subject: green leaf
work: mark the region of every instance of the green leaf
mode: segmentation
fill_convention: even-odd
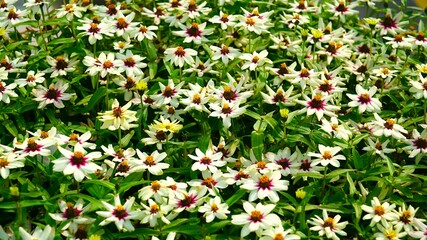
[[[155,236],[159,236],[160,232],[149,228],[143,228],[139,227],[141,228],[136,228],[135,231],[129,232],[115,233],[111,235],[116,239],[126,238],[135,239],[139,239],[139,237],[144,236],[151,235]]]
[[[154,61],[157,57],[157,53],[156,48],[153,43],[152,41],[147,41],[147,39],[144,39],[142,42],[145,46],[147,50],[148,55],[148,59],[150,62]]]
[[[9,132],[10,133],[14,136],[18,136],[19,133],[15,125],[12,120],[8,119],[2,122],[2,124]]]
[[[251,148],[257,160],[258,159],[262,159],[262,156],[264,148],[264,135],[262,132],[252,131],[251,136]]]
[[[103,186],[113,191],[115,191],[115,185],[113,183],[103,180],[91,180],[87,179],[89,180],[85,180],[83,185],[82,188],[85,188],[90,186],[93,185]]]
[[[229,220],[225,220],[218,222],[214,222],[206,225],[205,227],[207,231],[208,234],[214,233],[219,230],[222,229],[227,226],[230,225],[231,221]]]
[[[226,200],[225,203],[230,207],[235,203],[241,199],[245,194],[246,196],[247,190],[245,189],[239,189],[238,191],[234,193],[231,197]]]
[[[81,110],[83,111],[89,111],[93,109],[96,105],[97,104],[106,96],[107,91],[106,87],[101,87],[97,89],[89,101],[88,106],[84,109]]]
[[[350,195],[352,195],[357,192],[354,182],[349,173],[350,172],[347,172],[346,177],[349,184],[349,189]]]
[[[158,67],[156,62],[150,62],[149,64],[148,62],[149,73],[149,77],[150,79],[154,79],[157,73],[157,69]]]
[[[59,38],[52,40],[48,42],[48,45],[57,45],[62,44],[60,45],[67,44],[73,44],[75,43],[75,39],[73,38]]]
[[[135,132],[136,131],[132,130],[121,139],[120,143],[122,147],[126,147],[129,143]]]

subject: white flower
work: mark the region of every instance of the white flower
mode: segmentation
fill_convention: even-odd
[[[346,94],[352,101],[348,103],[349,108],[350,107],[358,107],[358,112],[361,113],[365,112],[366,110],[369,112],[378,112],[381,110],[382,104],[378,99],[373,97],[375,94],[377,90],[377,86],[372,86],[369,90],[365,90],[360,84],[356,85],[356,93],[358,94],[350,94],[348,93]]]
[[[248,200],[252,202],[257,199],[261,199],[267,198],[274,203],[278,202],[280,199],[277,193],[279,191],[285,191],[288,189],[289,181],[285,180],[280,180],[281,176],[281,172],[276,170],[277,171],[269,171],[262,175],[257,172],[250,178],[244,181],[243,185],[240,187],[251,191]]]
[[[382,224],[378,224],[377,227],[380,232],[375,233],[374,236],[376,240],[399,240],[404,238],[407,234],[407,232],[401,232],[402,228],[391,224],[388,222],[383,222]]]
[[[2,101],[7,104],[10,103],[10,97],[18,97],[18,96],[13,90],[17,85],[16,83],[8,84],[0,80],[0,101]]]
[[[427,129],[424,129],[421,134],[416,130],[418,129],[414,129],[412,132],[412,139],[410,139],[406,140],[407,144],[409,144],[409,146],[403,147],[403,150],[410,151],[411,151],[409,157],[412,158],[418,155],[419,154],[423,154],[427,153]]]
[[[222,219],[227,219],[227,214],[231,213],[228,209],[228,205],[225,203],[221,203],[221,199],[217,196],[214,198],[212,198],[202,206],[199,207],[199,212],[205,214],[203,215],[206,219],[207,224],[208,223],[212,222],[215,218]]]
[[[322,129],[329,134],[333,134],[335,137],[348,141],[350,136],[352,135],[352,132],[346,128],[348,126],[343,125],[339,125],[339,122],[337,118],[335,117],[331,117],[331,118],[328,122],[324,117],[322,120],[322,124],[321,129]]]
[[[222,30],[226,30],[228,27],[232,27],[236,25],[235,21],[234,23],[236,17],[234,15],[230,15],[226,14],[221,11],[220,11],[219,15],[215,15],[215,16],[209,19],[209,21],[216,24],[220,24]]]
[[[221,160],[222,156],[222,152],[213,153],[212,149],[207,149],[205,154],[198,148],[195,149],[196,156],[192,155],[187,155],[196,162],[192,164],[191,170],[194,171],[198,170],[200,171],[204,171],[208,170],[213,173],[215,173],[218,169],[218,167],[222,167],[227,163],[223,160]]]
[[[19,232],[22,239],[23,240],[35,240],[33,239],[42,240],[53,240],[55,236],[55,228],[53,228],[49,225],[47,225],[44,229],[44,230],[41,229],[37,226],[34,230],[32,234],[28,233],[24,228],[20,227],[19,228]]]
[[[387,222],[397,218],[397,214],[392,211],[393,210],[394,210],[396,205],[395,204],[391,204],[391,205],[387,202],[381,203],[377,197],[374,197],[371,201],[371,206],[363,205],[361,207],[363,211],[367,212],[367,213],[363,218],[363,220],[367,220],[371,219],[370,227],[371,226],[372,227],[379,222],[383,223],[383,224]]]
[[[340,238],[336,235],[347,236],[347,233],[343,230],[346,226],[348,223],[347,221],[339,223],[341,216],[336,214],[334,218],[329,217],[327,211],[323,208],[322,215],[323,219],[317,215],[307,222],[315,226],[310,228],[310,230],[315,231],[319,231],[319,236],[323,236],[324,235],[328,238],[334,239],[335,240],[339,240]]]
[[[107,128],[112,131],[119,129],[126,130],[139,126],[131,123],[137,121],[136,115],[136,111],[128,110],[131,106],[132,102],[129,102],[121,108],[117,99],[114,99],[112,106],[112,110],[108,111],[104,113],[99,113],[99,117],[101,122],[103,122],[101,129]]]
[[[70,151],[59,146],[58,149],[61,153],[63,157],[53,160],[54,165],[52,170],[58,172],[63,172],[64,175],[68,175],[73,174],[76,181],[80,182],[86,177],[90,174],[94,173],[98,170],[101,170],[102,168],[96,164],[91,161],[99,158],[102,156],[101,152],[93,152],[87,153],[85,149],[79,144],[75,144],[73,152]]]
[[[419,73],[419,81],[410,80],[410,82],[412,86],[409,90],[416,95],[413,96],[417,99],[418,99],[422,98],[427,99],[427,78],[423,77],[421,73]]]
[[[32,93],[36,98],[33,99],[40,102],[38,108],[43,108],[47,105],[53,103],[56,108],[63,108],[65,107],[62,101],[65,100],[69,100],[74,95],[72,94],[66,93],[64,92],[68,89],[69,85],[68,83],[63,84],[62,80],[60,80],[54,84],[51,84],[48,89],[41,85],[38,85],[38,88],[32,90]]]
[[[102,40],[104,35],[106,36],[110,36],[114,35],[110,32],[111,27],[109,22],[103,21],[102,22],[96,21],[90,21],[92,22],[87,22],[82,25],[77,27],[78,30],[84,31],[83,33],[88,36],[88,40],[91,45],[94,45],[97,41],[98,40]]]
[[[31,87],[35,87],[37,84],[38,83],[42,83],[46,80],[45,79],[43,76],[46,74],[43,72],[38,72],[36,73],[32,70],[27,73],[27,77],[25,78],[16,79],[15,82],[19,87],[23,87],[27,85]],[[1,86],[0,88],[1,90]]]
[[[285,231],[282,225],[277,227],[266,229],[263,233],[263,237],[262,237],[258,240],[281,240],[279,239],[286,240],[299,240],[300,238],[300,236],[294,234],[290,234],[292,231],[292,229],[288,229]]]
[[[319,162],[322,166],[326,166],[330,164],[335,167],[340,167],[340,162],[337,160],[345,160],[346,158],[342,155],[335,155],[342,149],[339,147],[328,147],[321,144],[320,143],[318,147],[320,153],[309,152],[308,155],[309,156],[317,158],[311,163],[316,166]]]
[[[311,100],[307,95],[304,94],[302,95],[305,100],[306,101],[296,100],[294,101],[298,103],[306,106],[306,107],[302,109],[297,113],[302,113],[306,112],[308,116],[315,114],[319,122],[323,117],[324,119],[324,115],[332,116],[336,116],[335,111],[337,111],[341,108],[339,106],[335,106],[327,103],[334,96],[330,95],[326,96],[322,96],[321,94],[314,92],[312,92],[312,96]]]
[[[76,61],[70,61],[67,54],[63,55],[65,56],[58,56],[55,60],[52,56],[47,56],[46,60],[51,66],[51,68],[47,69],[46,72],[51,72],[53,73],[49,76],[52,78],[59,76],[66,76],[67,72],[71,72],[75,71],[75,67],[72,66],[76,64]]]
[[[251,54],[250,53],[246,53],[242,54],[239,58],[246,61],[243,65],[241,69],[244,70],[248,68],[249,68],[250,71],[254,71],[255,69],[260,67],[266,64],[272,64],[272,62],[271,60],[267,58],[268,52],[267,50],[264,50],[259,53],[255,51]]]
[[[163,173],[163,169],[165,169],[169,168],[169,164],[161,162],[161,161],[165,159],[167,155],[165,152],[159,153],[157,150],[152,153],[149,156],[148,154],[144,152],[144,153],[137,149],[136,152],[139,158],[139,159],[136,160],[131,162],[131,165],[134,166],[133,171],[146,170],[148,170],[151,174],[156,175],[162,175]]]
[[[231,47],[229,47],[223,44],[221,44],[221,47],[214,46],[210,46],[210,49],[213,51],[212,60],[217,60],[221,59],[222,62],[226,65],[228,64],[229,60],[233,60],[239,56],[240,56],[240,53],[238,49]]]
[[[132,197],[127,200],[123,206],[122,204],[119,195],[114,195],[114,206],[108,203],[103,201],[102,202],[107,211],[97,211],[96,213],[101,216],[105,218],[99,225],[102,226],[109,224],[109,223],[114,222],[116,226],[119,231],[125,230],[130,231],[134,231],[135,229],[130,220],[138,219],[142,219],[142,211],[130,211],[136,198]]]
[[[159,218],[163,223],[167,224],[171,224],[170,223],[169,219],[165,216],[173,209],[173,206],[169,204],[161,203],[163,204],[158,204],[151,199],[148,199],[148,205],[142,204],[141,205],[146,209],[142,211],[143,217],[141,220],[141,223],[150,223],[148,224],[152,227],[157,226]]]
[[[195,50],[187,48],[185,50],[183,47],[179,46],[175,48],[167,48],[164,53],[165,55],[165,61],[169,61],[175,65],[175,66],[179,66],[180,68],[184,66],[184,63],[190,64],[194,63],[194,59],[191,57],[197,55],[197,53]]]
[[[210,35],[213,31],[212,29],[208,30],[205,30],[206,24],[206,22],[203,23],[199,25],[198,23],[194,22],[190,25],[192,26],[186,27],[184,25],[184,29],[180,31],[173,31],[173,35],[174,34],[181,37],[185,37],[184,41],[182,42],[187,43],[192,42],[195,44],[200,44],[203,42],[208,42],[209,40],[204,36],[206,35]]]
[[[156,26],[150,26],[140,25],[139,29],[138,27],[136,32],[135,30],[134,33],[131,34],[131,36],[139,41],[143,41],[145,38],[149,40],[152,40],[158,36],[152,31],[158,30],[158,27]]]
[[[401,125],[397,124],[395,119],[392,119],[388,118],[387,120],[383,120],[377,113],[373,113],[376,120],[372,124],[372,131],[375,136],[380,136],[384,135],[386,137],[392,136],[394,138],[400,140],[404,140],[407,138],[401,133],[407,134],[408,132]]]
[[[244,113],[246,109],[246,106],[242,107],[238,107],[240,103],[238,101],[230,102],[224,99],[222,99],[221,103],[211,104],[209,105],[210,107],[213,111],[209,116],[216,117],[221,117],[223,120],[223,124],[225,128],[229,128],[231,125],[231,118],[235,118],[238,117]]]
[[[83,199],[78,199],[75,204],[68,202],[68,203],[63,200],[59,200],[59,208],[62,213],[48,213],[54,220],[61,222],[68,221],[65,225],[61,230],[69,229],[70,232],[76,232],[78,229],[78,225],[83,224],[89,224],[94,223],[95,219],[84,217],[83,214],[90,209],[90,203],[83,207],[84,202]]]
[[[116,54],[117,58],[124,62],[122,63],[120,67],[125,71],[127,76],[140,76],[144,74],[141,69],[147,67],[147,64],[142,62],[145,58],[138,55],[133,54],[130,50],[126,50],[126,55],[119,53]]]
[[[0,151],[0,175],[1,175],[3,179],[5,179],[9,176],[10,172],[10,169],[20,168],[25,166],[24,161],[25,161],[24,157],[16,154],[12,152],[6,153],[1,153]]]
[[[269,213],[277,206],[274,204],[270,204],[264,205],[261,203],[259,203],[255,206],[248,202],[244,202],[243,207],[246,213],[244,213],[237,215],[232,215],[231,223],[237,225],[244,225],[241,231],[241,238],[244,238],[252,232],[256,232],[259,237],[263,230],[269,229],[273,226],[280,226],[281,222],[280,218],[274,213]]]
[[[363,148],[362,150],[372,152],[372,154],[381,156],[384,160],[385,159],[387,158],[385,154],[391,153],[396,151],[396,149],[393,149],[387,148],[387,146],[390,140],[388,138],[386,141],[382,142],[381,143],[378,139],[375,143],[371,138],[367,138],[368,142],[369,145]]]

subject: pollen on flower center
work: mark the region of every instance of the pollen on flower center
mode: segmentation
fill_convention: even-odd
[[[323,227],[325,228],[329,227],[332,231],[334,228],[334,219],[330,217],[328,217],[324,222]]]
[[[211,211],[215,213],[219,210],[218,206],[216,205],[218,204],[212,203],[211,206]]]
[[[49,137],[49,133],[45,131],[41,131],[40,138],[44,139]]]
[[[223,45],[220,51],[221,54],[224,55],[228,55],[226,54],[230,53],[230,51],[228,47],[229,46]]]
[[[324,151],[322,156],[324,160],[325,159],[328,160],[332,159],[332,155],[331,155],[330,151]]]
[[[122,173],[127,173],[130,169],[130,167],[127,160],[123,160],[117,167],[117,172]]]
[[[423,32],[419,32],[416,37],[417,40],[420,41],[424,41],[425,40],[424,33]]]
[[[225,114],[229,114],[233,111],[232,110],[227,103],[224,103],[222,108],[221,112]]]
[[[263,214],[259,211],[257,210],[253,210],[250,215],[250,220],[253,222],[261,222],[263,218]]]
[[[200,104],[201,103],[201,99],[199,94],[197,93],[195,94],[194,95],[192,101],[192,102],[196,104]]]
[[[60,93],[54,86],[50,86],[48,90],[47,91],[44,96],[45,98],[57,101],[61,94]]]
[[[402,42],[403,40],[403,36],[400,34],[396,34],[394,38],[394,41],[397,42]]]
[[[283,90],[279,89],[276,93],[276,95],[274,97],[273,101],[276,102],[285,102],[286,100],[286,98],[285,98]]]
[[[266,162],[262,161],[258,161],[256,164],[258,169],[262,169],[266,168]]]
[[[371,98],[369,94],[368,93],[364,93],[360,95],[358,100],[360,100],[358,101],[362,104],[367,104],[371,102]]]
[[[345,2],[344,1],[340,1],[339,5],[336,7],[336,9],[337,11],[342,13],[347,11],[349,9],[345,6]]]
[[[157,181],[153,181],[151,184],[151,189],[155,192],[159,191],[161,187],[161,186],[159,182],[160,181],[155,180]]]
[[[135,60],[131,57],[129,57],[124,60],[123,61],[125,66],[130,67],[134,67],[135,65]]]
[[[250,26],[254,26],[256,24],[253,18],[246,18],[246,19],[245,23]]]
[[[410,211],[406,210],[407,211],[403,211],[402,216],[400,216],[399,220],[404,223],[407,224],[409,224],[411,222],[410,217],[411,219],[411,215]]]
[[[195,197],[192,195],[188,196],[190,195],[184,195],[184,199],[180,200],[178,204],[181,207],[187,208],[192,207],[190,206],[196,202],[195,200]]]
[[[391,130],[392,128],[393,130],[393,126],[395,122],[393,120],[389,119],[388,118],[384,124],[384,127]]]
[[[383,151],[383,147],[381,143],[381,142],[377,141],[375,144],[375,148],[381,151],[382,149]]]
[[[328,48],[325,50],[328,52],[332,55],[336,54],[338,48],[336,46],[335,42],[330,42]]]
[[[0,92],[6,91],[4,90],[7,88],[4,87],[2,82],[0,82]]]
[[[235,177],[235,180],[239,180],[243,178],[243,179],[247,179],[249,176],[249,175],[245,173],[241,170],[235,175],[234,179]]]
[[[62,56],[58,56],[56,59],[56,64],[55,68],[59,70],[62,70],[66,68],[67,66],[68,68],[68,64]]]
[[[383,21],[381,22],[384,27],[384,28],[388,29],[386,28],[396,28],[396,22],[394,21],[389,13],[387,13]]]
[[[68,12],[73,12],[74,11],[73,6],[72,4],[69,4],[65,5],[65,10]]]
[[[187,10],[191,12],[193,11],[197,11],[197,6],[196,2],[192,0],[193,1],[190,1],[187,9],[189,9]]]
[[[156,204],[154,204],[150,206],[150,214],[154,214],[158,212],[159,212],[159,206]]]
[[[209,157],[205,156],[200,159],[200,163],[205,165],[209,165],[213,162],[212,161]]]
[[[122,205],[117,205],[113,212],[113,215],[119,219],[120,220],[124,219],[129,215],[126,210]]]
[[[285,240],[284,236],[280,233],[278,233],[274,236],[273,240]]]
[[[147,30],[146,26],[142,26],[139,28],[139,32],[144,33],[148,32],[147,31]]]
[[[254,56],[252,59],[252,63],[256,63],[255,64],[259,61],[260,58],[258,56]]]
[[[374,213],[377,215],[382,216],[385,212],[385,210],[383,206],[379,205],[377,206],[375,206],[374,209]]]
[[[276,72],[280,75],[290,74],[289,73],[289,69],[288,71],[286,63],[282,63],[280,66],[279,70]]]
[[[11,8],[8,13],[8,14],[7,18],[10,19],[17,19],[18,17],[18,15],[13,8]]]
[[[71,164],[77,166],[77,167],[84,166],[86,163],[87,158],[86,158],[82,152],[78,151],[75,151],[73,155],[70,160]]]
[[[166,86],[164,90],[162,95],[166,97],[172,97],[176,91],[172,87],[168,86]]]
[[[98,28],[98,24],[96,23],[90,23],[90,29],[89,27],[88,32],[93,33],[98,33],[100,30],[100,28]]]
[[[228,16],[228,14],[224,14],[222,15],[220,20],[225,23],[229,21]]]
[[[69,141],[78,141],[78,135],[75,133],[71,133],[69,137]]]
[[[154,157],[152,156],[146,156],[146,158],[144,162],[144,164],[149,165],[147,166],[152,166],[156,165],[155,160],[154,162]]]
[[[63,214],[63,217],[67,219],[69,219],[79,216],[79,215],[81,211],[79,209],[75,208],[74,209],[74,204],[70,203],[67,203],[67,207]]]
[[[27,152],[34,151],[39,151],[41,146],[42,145],[37,144],[34,139],[28,139],[27,143],[27,147],[25,151]]]
[[[316,94],[313,98],[309,103],[309,107],[312,108],[316,109],[320,110],[318,109],[323,109],[324,107],[324,100],[323,100],[321,95],[320,94]]]
[[[0,158],[0,168],[4,168],[8,166],[9,164],[8,160],[5,158]]]
[[[236,94],[235,93],[230,86],[224,86],[224,91],[223,95],[224,99],[228,100],[229,101],[234,100],[236,98]]]
[[[36,79],[34,75],[29,75],[26,79],[27,82],[34,82]]]
[[[386,238],[392,240],[392,239],[396,239],[397,238],[397,234],[395,230],[389,230],[385,235]]]
[[[113,108],[112,112],[114,117],[117,118],[121,118],[123,116],[123,112],[120,106]]]
[[[305,2],[305,0],[300,0],[299,2],[299,6],[298,4],[297,8],[302,10],[305,9],[306,9]]]
[[[117,10],[115,4],[110,4],[106,7],[108,8],[107,13],[111,16],[115,15],[116,13],[117,15]]]
[[[324,91],[322,92],[327,92],[329,93],[332,89],[333,91],[333,88],[331,84],[330,84],[328,80],[326,80],[320,85],[319,86],[319,90]]]
[[[117,19],[117,23],[116,25],[118,29],[123,29],[127,28],[129,24],[127,23],[125,18],[121,17]]]
[[[135,81],[131,78],[129,76],[126,80],[126,82],[124,86],[127,90],[129,90],[135,87],[136,85]]]
[[[200,32],[198,24],[194,22],[193,24],[192,22],[192,26],[188,29],[187,30],[187,34],[190,36],[195,37],[199,37],[201,34],[201,30]]]
[[[166,132],[165,132],[161,130],[157,131],[156,132],[155,138],[159,141],[163,141],[166,140],[167,136],[166,137]]]
[[[177,47],[174,54],[179,57],[184,57],[186,52],[185,51],[183,48],[184,47],[178,46],[180,47]]]
[[[103,68],[106,69],[108,69],[114,67],[113,61],[112,63],[110,60],[106,60],[103,64]]]
[[[258,185],[258,187],[262,189],[271,189],[269,188],[273,185],[271,184],[272,180],[268,177],[269,176],[263,175],[259,178]]]
[[[299,75],[301,78],[307,78],[311,75],[310,74],[307,68],[302,68]]]
[[[206,180],[205,178],[201,184],[211,189],[212,187],[216,185],[217,182],[215,181],[216,180],[210,177],[207,177]]]

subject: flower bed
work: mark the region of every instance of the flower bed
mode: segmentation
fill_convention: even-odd
[[[370,0],[352,1],[233,1],[133,1],[113,2],[97,5],[88,0],[76,1],[60,6],[50,2],[29,0],[20,8],[14,6],[16,0],[0,0],[0,33],[1,37],[0,64],[0,239],[263,239],[427,239],[426,217],[427,87],[427,40],[424,36],[426,15],[420,9],[407,6],[405,0],[395,2]]]

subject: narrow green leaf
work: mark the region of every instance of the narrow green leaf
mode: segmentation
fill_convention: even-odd
[[[262,132],[252,131],[251,136],[251,148],[257,160],[258,159],[262,159],[262,156],[264,148],[264,135]]]
[[[107,91],[106,87],[101,87],[97,89],[89,101],[88,106],[84,109],[81,110],[83,111],[89,111],[93,109],[96,105],[97,104],[106,96]]]
[[[230,198],[225,201],[226,204],[230,207],[235,203],[241,199],[245,194],[246,196],[247,190],[245,189],[239,189],[238,191],[233,194]]]
[[[19,133],[15,125],[12,120],[8,119],[2,122],[2,124],[9,132],[10,133],[14,136],[18,136]]]

